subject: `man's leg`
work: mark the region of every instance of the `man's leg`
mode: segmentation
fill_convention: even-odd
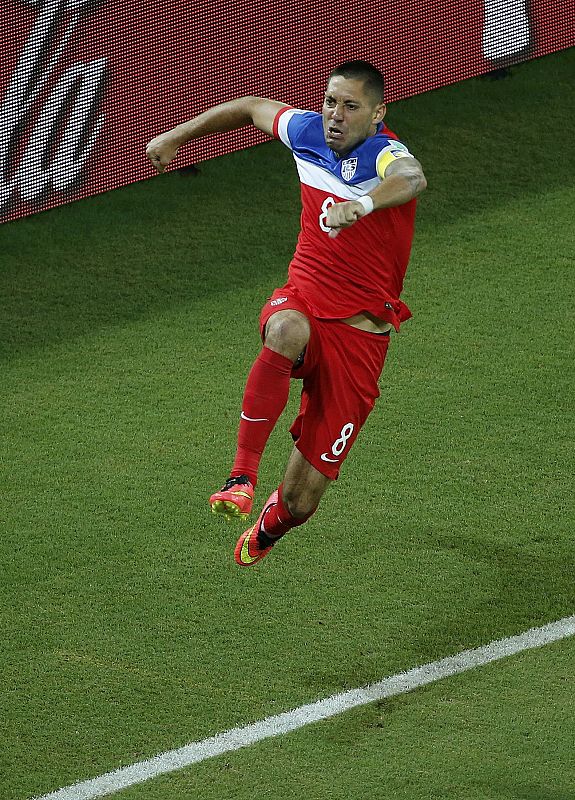
[[[229,479],[220,491],[211,496],[210,505],[215,513],[244,517],[250,512],[253,500],[253,490],[257,482],[260,460],[270,435],[287,402],[292,368],[298,357],[309,341],[310,325],[304,314],[291,308],[273,314],[266,324],[263,348],[253,365],[248,377],[244,394],[238,436],[237,451]]]
[[[278,539],[291,529],[304,523],[314,512],[329,482],[338,476],[341,466],[374,405],[379,393],[378,379],[382,371],[390,338],[351,328],[344,323],[319,321],[314,327],[314,338],[309,352],[308,371],[304,380],[300,412],[290,430],[298,444],[290,459],[283,483],[268,500],[255,525],[243,534],[236,547],[235,556],[237,564],[245,566],[255,563],[265,556]]]
[[[312,466],[296,447],[294,446],[287,466],[282,485],[282,504],[288,514],[294,519],[307,519],[315,512],[324,493],[328,486],[332,481]],[[269,532],[274,533],[270,528]]]
[[[268,500],[255,524],[239,538],[235,551],[235,561],[242,566],[248,566],[254,564],[266,555],[277,540],[290,530],[305,523],[315,512],[324,493],[331,480],[321,473],[306,460],[295,446],[288,463],[283,482]]]
[[[287,402],[292,368],[299,355],[308,342],[310,334],[310,326],[306,317],[300,312],[293,310],[278,311],[270,317],[265,329],[264,346],[251,369],[246,385],[238,434],[238,447],[231,475],[246,474],[254,486],[256,485],[260,460],[265,446],[272,431]]]

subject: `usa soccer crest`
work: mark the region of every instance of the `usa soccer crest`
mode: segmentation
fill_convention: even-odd
[[[341,161],[341,172],[342,176],[345,181],[350,181],[354,177],[357,167],[358,157],[348,159]]]

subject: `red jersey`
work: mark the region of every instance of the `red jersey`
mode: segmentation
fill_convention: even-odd
[[[316,318],[343,319],[365,311],[399,328],[400,323],[412,316],[408,307],[399,299],[410,254],[414,228],[416,199],[395,207],[377,210],[339,232],[337,237],[331,239],[325,220],[329,207],[337,202],[355,200],[377,186],[381,181],[385,167],[392,160],[411,155],[404,144],[382,123],[374,136],[370,136],[344,157],[337,156],[325,143],[322,116],[318,113],[289,108],[279,110],[274,123],[274,135],[291,149],[300,177],[302,204],[301,228],[295,253],[289,267],[289,282],[303,298]]]

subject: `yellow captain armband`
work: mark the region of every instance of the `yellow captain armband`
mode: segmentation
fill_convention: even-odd
[[[377,157],[376,162],[376,168],[378,176],[382,179],[385,177],[385,171],[389,164],[398,159],[406,157],[414,158],[405,145],[400,142],[393,141],[382,150]]]

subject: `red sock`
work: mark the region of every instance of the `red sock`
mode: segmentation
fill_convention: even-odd
[[[235,476],[243,474],[247,475],[255,487],[257,480],[259,465],[264,448],[273,429],[287,402],[293,363],[290,359],[264,346],[252,367],[247,380],[243,401],[238,436],[238,446],[231,475]]]
[[[262,525],[266,536],[271,540],[275,540],[280,538],[291,529],[303,524],[314,514],[317,509],[315,509],[304,517],[293,517],[283,502],[283,483],[278,488],[278,502],[269,508],[262,521]]]

